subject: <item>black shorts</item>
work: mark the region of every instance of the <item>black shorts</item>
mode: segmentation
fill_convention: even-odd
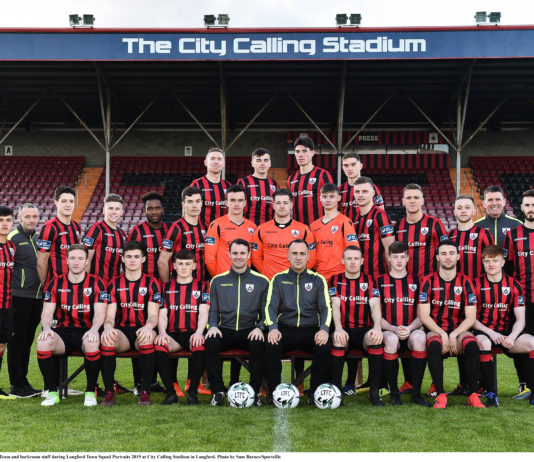
[[[397,352],[400,354],[402,354],[408,350],[409,350],[408,344],[409,338],[408,336],[408,338],[403,340],[399,339],[399,346]]]
[[[14,309],[0,309],[0,343],[4,344],[10,342],[13,336],[14,328],[14,319],[13,321],[14,313]]]
[[[179,344],[183,350],[191,351],[190,344],[190,339],[193,334],[194,336],[194,332],[168,332],[167,334]]]
[[[364,350],[364,335],[372,328],[367,327],[363,328],[352,328],[345,329],[349,336],[348,347],[350,349],[355,349]]]
[[[137,340],[137,331],[140,328],[136,327],[124,326],[120,326],[116,329],[120,331],[126,336],[126,337],[130,344],[130,350],[135,350],[135,344]]]
[[[497,348],[501,349],[504,354],[510,357],[513,357],[514,355],[513,353],[509,353],[509,349],[501,345],[498,345],[494,343],[488,335],[484,332],[477,330],[473,330],[473,335],[477,336],[478,335],[485,335],[491,341],[492,349]],[[517,338],[518,338],[522,335],[527,334],[527,332],[523,331],[518,334]],[[500,333],[498,332],[500,334],[506,337],[506,336],[510,335],[511,332]],[[518,353],[515,354],[518,355]]]
[[[53,328],[52,331],[60,337],[63,342],[65,346],[65,353],[68,355],[74,350],[82,351],[82,338],[89,329],[85,328],[73,327],[62,327],[58,328]]]

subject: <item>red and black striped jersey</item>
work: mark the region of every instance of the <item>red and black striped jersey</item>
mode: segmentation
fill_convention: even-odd
[[[204,254],[205,238],[206,232],[200,223],[196,225],[191,225],[183,217],[171,225],[161,246],[161,251],[174,253],[182,249],[186,249],[195,253],[196,259],[196,268],[193,274],[194,279],[207,280],[204,262]],[[172,260],[171,263],[171,275],[172,273]]]
[[[81,229],[79,224],[72,219],[70,225],[65,225],[56,217],[44,223],[39,233],[37,244],[40,252],[50,252],[49,265],[47,280],[48,283],[52,277],[56,277],[68,273],[67,258],[67,250],[69,246],[76,243],[80,243],[80,237]]]
[[[237,183],[243,186],[246,192],[247,200],[247,208],[244,215],[247,219],[255,223],[257,226],[270,220],[273,218],[272,199],[272,193],[280,188],[278,182],[272,178],[260,179],[251,175],[244,178],[239,179]]]
[[[163,297],[163,303],[160,309],[164,309],[168,310],[168,323],[167,332],[196,332],[200,305],[205,304],[209,305],[209,283],[197,280],[184,284],[179,284],[175,278],[165,285]]]
[[[156,279],[143,273],[137,281],[129,281],[123,273],[113,280],[109,287],[110,303],[117,303],[117,308],[115,322],[115,327],[132,327],[139,328],[145,326],[148,316],[148,305],[150,301],[161,305],[162,299],[159,285]]]
[[[394,228],[389,219],[385,211],[374,205],[366,215],[357,214],[354,226],[363,255],[364,261],[361,271],[375,278],[386,272],[386,267],[384,251],[383,238],[393,236]]]
[[[475,290],[472,281],[466,276],[458,272],[452,281],[446,281],[441,278],[438,273],[433,273],[422,282],[419,298],[421,304],[430,304],[430,316],[440,328],[449,333],[455,330],[465,318],[465,306],[477,306],[477,299]]]
[[[16,248],[15,244],[9,240],[4,243],[0,243],[0,309],[12,309],[12,285],[14,268],[14,264]]]
[[[533,280],[534,274],[534,230],[529,229],[522,225],[509,231],[506,235],[504,243],[504,248],[507,255],[507,259],[513,264],[514,272],[513,276],[520,284],[526,301],[530,303],[534,302],[534,284]]]
[[[91,328],[94,314],[94,303],[107,303],[109,300],[109,295],[102,280],[94,275],[86,274],[84,280],[78,283],[73,283],[68,279],[68,275],[63,275],[52,279],[48,285],[44,294],[44,301],[56,304],[56,308],[54,314],[54,319],[58,321],[56,327],[60,328],[62,327]]]
[[[457,267],[459,272],[463,273],[473,280],[485,272],[482,263],[482,250],[487,246],[491,244],[492,238],[488,231],[475,225],[469,231],[462,231],[455,229],[449,232],[448,237],[451,241],[455,242],[458,246],[460,258]]]
[[[391,326],[408,326],[417,318],[417,304],[419,300],[419,292],[420,288],[418,279],[412,275],[408,275],[402,278],[394,278],[388,273],[380,276],[376,279],[376,286],[380,292],[382,311],[382,316]]]
[[[346,216],[354,222],[359,212],[359,208],[355,200],[354,195],[354,187],[347,182],[338,187],[342,198],[339,203],[339,210]],[[375,184],[374,187],[375,192],[374,201],[375,205],[380,206],[384,205],[384,200],[378,187]]]
[[[381,296],[379,292],[370,276],[362,273],[358,279],[348,279],[343,272],[332,277],[329,284],[329,295],[332,297],[340,297],[340,305],[341,321],[343,328],[347,329],[362,328],[372,328],[373,326],[369,301],[372,298]]]
[[[120,228],[113,229],[102,220],[94,224],[87,232],[82,242],[89,250],[94,250],[94,254],[89,272],[100,277],[106,286],[117,276],[121,273],[121,258],[126,241],[126,233]]]
[[[161,247],[169,229],[168,224],[162,223],[162,227],[157,229],[150,226],[147,220],[132,228],[128,237],[128,241],[138,241],[143,243],[146,247],[147,253],[147,257],[142,269],[143,273],[156,278],[159,278],[159,273],[157,264]]]
[[[327,183],[332,183],[333,179],[328,171],[318,167],[314,167],[309,173],[302,175],[299,170],[289,177],[287,181],[287,188],[291,191],[293,198],[293,219],[309,226],[312,222],[323,216],[323,210],[319,199],[321,187]]]
[[[213,183],[204,176],[195,180],[190,185],[196,187],[201,191],[201,193],[203,204],[199,219],[200,222],[205,229],[207,229],[212,221],[222,216],[226,213],[226,191],[232,185],[228,181],[221,179],[220,183]]]
[[[409,247],[409,259],[407,269],[408,273],[417,275],[418,279],[421,281],[432,272],[437,270],[437,265],[435,257],[437,247],[440,241],[447,238],[446,229],[440,220],[423,213],[423,217],[417,223],[408,223],[405,217],[395,224],[395,236],[397,241],[401,241],[407,243]]]
[[[478,301],[477,312],[477,320],[485,326],[498,333],[507,335],[511,332],[515,318],[514,309],[518,307],[525,307],[525,303],[520,284],[516,280],[505,274],[503,274],[501,281],[495,283],[488,280],[486,275],[481,276],[474,281]]]

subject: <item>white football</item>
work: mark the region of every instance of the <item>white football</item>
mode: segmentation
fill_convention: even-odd
[[[278,408],[294,408],[298,406],[300,398],[299,391],[295,385],[287,383],[282,383],[277,386],[273,392],[272,396],[274,405]]]
[[[252,387],[248,384],[241,382],[237,382],[231,386],[228,390],[227,398],[229,403],[231,407],[238,408],[247,408],[252,406],[254,402],[255,393]]]
[[[336,409],[341,405],[342,401],[342,395],[338,387],[332,384],[326,383],[320,385],[316,390],[314,394],[314,402],[317,408],[322,409]]]

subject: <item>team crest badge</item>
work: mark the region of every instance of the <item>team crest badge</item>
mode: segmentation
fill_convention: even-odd
[[[199,298],[201,293],[199,292],[201,291],[193,291],[192,294],[195,299],[198,299]]]
[[[460,295],[462,293],[463,289],[461,286],[455,286],[454,288],[454,292],[456,295]]]
[[[370,220],[367,220],[366,225],[368,228],[372,225],[373,222],[372,219],[368,219]]]
[[[470,239],[473,240],[477,239],[479,233],[470,233]]]
[[[366,291],[368,288],[368,283],[360,283],[360,288],[362,291]]]
[[[205,237],[206,235],[206,230],[202,229],[201,232],[202,236]]]
[[[416,291],[417,289],[417,284],[409,284],[409,289],[412,291]]]
[[[147,287],[140,287],[139,290],[140,295],[143,296],[147,294]]]
[[[313,283],[306,283],[305,286],[305,288],[308,292],[312,290],[313,286]]]
[[[334,233],[336,233],[338,230],[339,229],[338,226],[332,226],[331,228],[331,232]]]
[[[270,188],[273,193],[276,189],[276,186],[274,185],[270,185]]]
[[[245,287],[247,292],[250,293],[254,290],[254,284],[246,284]]]
[[[502,287],[502,291],[503,295],[508,296],[510,293],[510,287]]]
[[[422,227],[421,230],[421,234],[423,235],[427,235],[429,230],[429,228],[427,227]]]
[[[505,236],[510,230],[509,226],[508,228],[502,228],[502,231]]]
[[[291,233],[293,237],[297,237],[299,235],[299,231],[297,230],[291,230]]]
[[[90,296],[92,293],[92,288],[88,287],[89,288],[84,288],[84,295],[86,296]]]
[[[14,257],[15,253],[15,250],[11,248],[9,248],[9,250],[12,256],[13,255]]]
[[[252,235],[254,234],[254,229],[252,228],[248,228],[248,232]]]
[[[316,178],[310,178],[309,180],[309,184],[312,185],[314,185],[316,182]]]

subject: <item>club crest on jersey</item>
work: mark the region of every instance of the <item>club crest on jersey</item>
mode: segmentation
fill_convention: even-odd
[[[11,248],[9,248],[9,252],[12,253],[10,254],[14,256],[15,254],[15,250]]]
[[[276,191],[276,186],[274,185],[270,185],[270,188],[272,192]]]
[[[196,291],[192,291],[192,294],[195,299],[198,299],[200,296],[201,292],[197,290]]]
[[[477,238],[479,234],[480,233],[470,233],[470,239],[473,240],[477,239]]]
[[[293,237],[297,237],[299,234],[299,230],[291,230],[291,233]]]
[[[248,233],[249,231],[250,235],[253,235],[254,233],[254,229],[252,228],[248,228]]]
[[[309,184],[312,185],[314,185],[316,182],[316,178],[310,178],[309,180]]]
[[[503,285],[502,290],[502,292],[505,296],[509,295],[510,291],[510,287],[504,287]]]
[[[331,228],[331,232],[334,233],[336,233],[338,231],[339,227],[337,226],[332,226]]]
[[[463,289],[463,287],[459,286],[455,286],[454,288],[454,292],[456,295],[460,295],[462,293]]]
[[[202,229],[201,232],[202,236],[205,237],[206,235],[206,230]]]
[[[305,288],[308,292],[312,290],[313,286],[313,283],[309,282],[311,283],[305,283]]]
[[[246,284],[245,287],[247,292],[250,293],[254,290],[254,284]]]
[[[427,235],[429,230],[429,228],[427,227],[422,227],[421,230],[421,234],[423,235]]]
[[[90,296],[92,293],[92,288],[90,287],[86,288],[84,288],[83,292],[85,296]]]
[[[147,287],[140,287],[139,290],[140,295],[143,296],[147,294]]]
[[[368,288],[368,283],[360,283],[360,288],[362,291],[366,291]]]
[[[370,219],[366,221],[366,226],[369,227],[372,225],[373,221],[374,220]]]
[[[417,289],[417,284],[409,284],[409,289],[412,291],[416,291]]]
[[[502,228],[502,231],[505,236],[510,230],[510,228],[508,227],[504,228]]]

